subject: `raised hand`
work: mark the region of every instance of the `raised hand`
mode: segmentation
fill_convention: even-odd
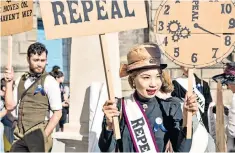
[[[10,69],[8,68],[5,69],[4,77],[7,83],[8,82],[12,82],[13,84],[14,76],[14,72],[13,68]]]
[[[106,129],[109,130],[113,130],[113,125],[112,127],[113,123],[113,117],[118,116],[119,116],[120,112],[119,112],[115,102],[110,100],[108,100],[104,105],[102,110],[103,110],[104,113],[106,118],[106,125],[107,123]]]

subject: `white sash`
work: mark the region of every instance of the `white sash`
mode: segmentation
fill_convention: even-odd
[[[196,84],[194,79],[193,86],[193,90],[197,96],[197,101],[199,105],[198,106],[199,110],[203,113],[204,113],[205,105],[205,99],[203,95],[201,93],[196,87]],[[177,78],[176,80],[187,92],[188,90],[188,78]]]
[[[189,152],[192,153],[205,152],[206,148],[207,150],[208,140],[208,133],[203,124],[201,116],[199,111],[198,110],[196,115],[199,122],[198,126],[192,131],[194,131],[192,140],[192,144]],[[196,87],[195,82],[195,80],[194,79],[193,86],[193,90],[197,96],[197,100],[199,105],[198,106],[201,112],[204,112],[205,104],[205,99],[204,97]],[[188,90],[188,78],[177,78],[176,80],[187,92]]]
[[[132,94],[130,97],[126,97],[122,102],[124,118],[127,123],[129,132],[130,132],[131,138],[133,142],[135,149],[136,153],[137,152],[155,153],[159,152],[154,136],[149,124],[148,125],[148,120],[143,110],[138,102],[136,102]]]

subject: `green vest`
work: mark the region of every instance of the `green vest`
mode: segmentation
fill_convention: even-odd
[[[45,118],[49,112],[50,108],[49,105],[49,101],[47,95],[42,95],[40,91],[36,94],[34,94],[36,90],[39,86],[42,86],[44,90],[44,85],[45,79],[48,74],[45,71],[37,81],[31,86],[29,88],[26,92],[22,98],[22,96],[25,91],[26,90],[24,86],[26,79],[25,75],[22,76],[18,86],[18,102],[20,102],[18,110],[18,126],[20,131],[25,132],[29,130],[31,128],[44,121],[45,121]]]

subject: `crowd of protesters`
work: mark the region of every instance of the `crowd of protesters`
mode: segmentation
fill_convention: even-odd
[[[215,128],[216,107],[214,103],[216,97],[212,97],[209,84],[194,74],[193,85],[193,95],[189,96],[187,93],[188,87],[188,69],[181,66],[182,74],[180,77],[172,79],[167,72],[167,64],[161,62],[161,52],[157,44],[148,43],[136,46],[128,53],[127,58],[128,64],[120,66],[120,77],[127,77],[131,88],[135,91],[127,97],[117,99],[118,103],[108,99],[103,107],[104,117],[102,125],[102,130],[99,140],[99,147],[102,152],[106,152],[117,150],[124,152],[147,151],[188,152],[214,152],[218,150],[216,145]],[[29,71],[22,75],[19,79],[14,80],[14,68],[6,68],[4,76],[1,80],[1,87],[0,94],[1,98],[0,105],[0,152],[50,152],[52,148],[52,139],[51,135],[53,131],[59,131],[64,132],[64,125],[68,120],[70,101],[70,96],[69,87],[64,84],[64,75],[59,66],[54,66],[49,73],[45,71],[48,51],[44,45],[38,42],[29,46],[27,56],[27,60],[29,64]],[[225,86],[232,91],[233,95],[232,101],[230,106],[224,108],[226,147],[227,151],[234,152],[235,144],[235,61],[227,64],[224,73],[210,77],[216,82],[220,81]],[[120,123],[121,139],[116,141],[113,136],[113,131],[112,118],[119,115]],[[185,123],[187,111],[192,111],[193,115],[192,122],[192,139],[186,139],[186,123]],[[141,137],[141,141],[146,141],[148,145],[143,146],[139,145],[140,136],[146,136],[142,134],[145,133],[148,139]],[[136,129],[137,125],[141,128]]]

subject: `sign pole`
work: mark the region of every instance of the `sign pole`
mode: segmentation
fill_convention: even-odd
[[[13,41],[12,43],[13,39],[12,41],[12,35],[9,35],[8,38],[8,66],[7,64],[8,70],[10,70],[11,72],[12,66],[12,45]]]
[[[193,93],[193,81],[194,77],[193,75],[194,69],[191,69],[191,67],[188,71],[188,97],[190,97]],[[189,111],[187,113],[187,133],[186,137],[187,139],[191,139],[192,133],[192,113],[193,112]]]
[[[216,111],[216,147],[217,145],[216,150],[216,152],[227,152],[226,149],[225,137],[224,130],[225,132],[224,123],[224,109],[223,100],[222,89],[222,85],[220,81],[218,81],[217,86],[217,94]]]
[[[108,96],[110,100],[115,101],[115,97],[113,88],[112,79],[112,75],[110,70],[110,66],[108,54],[107,43],[105,34],[99,34],[100,44],[101,45],[102,57],[105,73],[107,88],[108,92]],[[113,126],[116,140],[120,139],[121,138],[120,133],[119,122],[118,117],[113,117]]]

